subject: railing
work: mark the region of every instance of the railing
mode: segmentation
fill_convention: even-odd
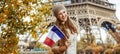
[[[106,1],[94,0],[82,0],[78,1],[78,3],[89,2],[97,4],[108,7],[109,8],[115,9],[115,4],[110,3]]]

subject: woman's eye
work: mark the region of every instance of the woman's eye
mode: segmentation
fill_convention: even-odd
[[[62,12],[65,13],[65,12],[66,11]]]

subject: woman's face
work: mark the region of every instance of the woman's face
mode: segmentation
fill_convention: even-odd
[[[64,10],[60,10],[58,13],[56,18],[62,22],[65,22],[67,19],[67,14],[66,10],[62,9]]]

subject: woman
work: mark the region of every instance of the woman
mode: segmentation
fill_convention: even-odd
[[[53,54],[65,54],[63,53],[68,54],[76,54],[76,41],[77,37],[76,39],[77,35],[77,29],[73,23],[72,22],[70,18],[68,17],[66,7],[65,9],[64,5],[56,4],[58,5],[55,5],[53,9],[53,13],[57,20],[56,21],[54,24],[61,29],[61,31],[65,34],[65,38],[62,39],[58,41],[59,42],[55,44],[52,48],[52,50]]]

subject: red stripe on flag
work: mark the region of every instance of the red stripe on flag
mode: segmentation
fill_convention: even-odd
[[[46,38],[44,42],[44,44],[48,45],[48,46],[52,47],[52,46],[55,42],[51,39],[47,37]]]

